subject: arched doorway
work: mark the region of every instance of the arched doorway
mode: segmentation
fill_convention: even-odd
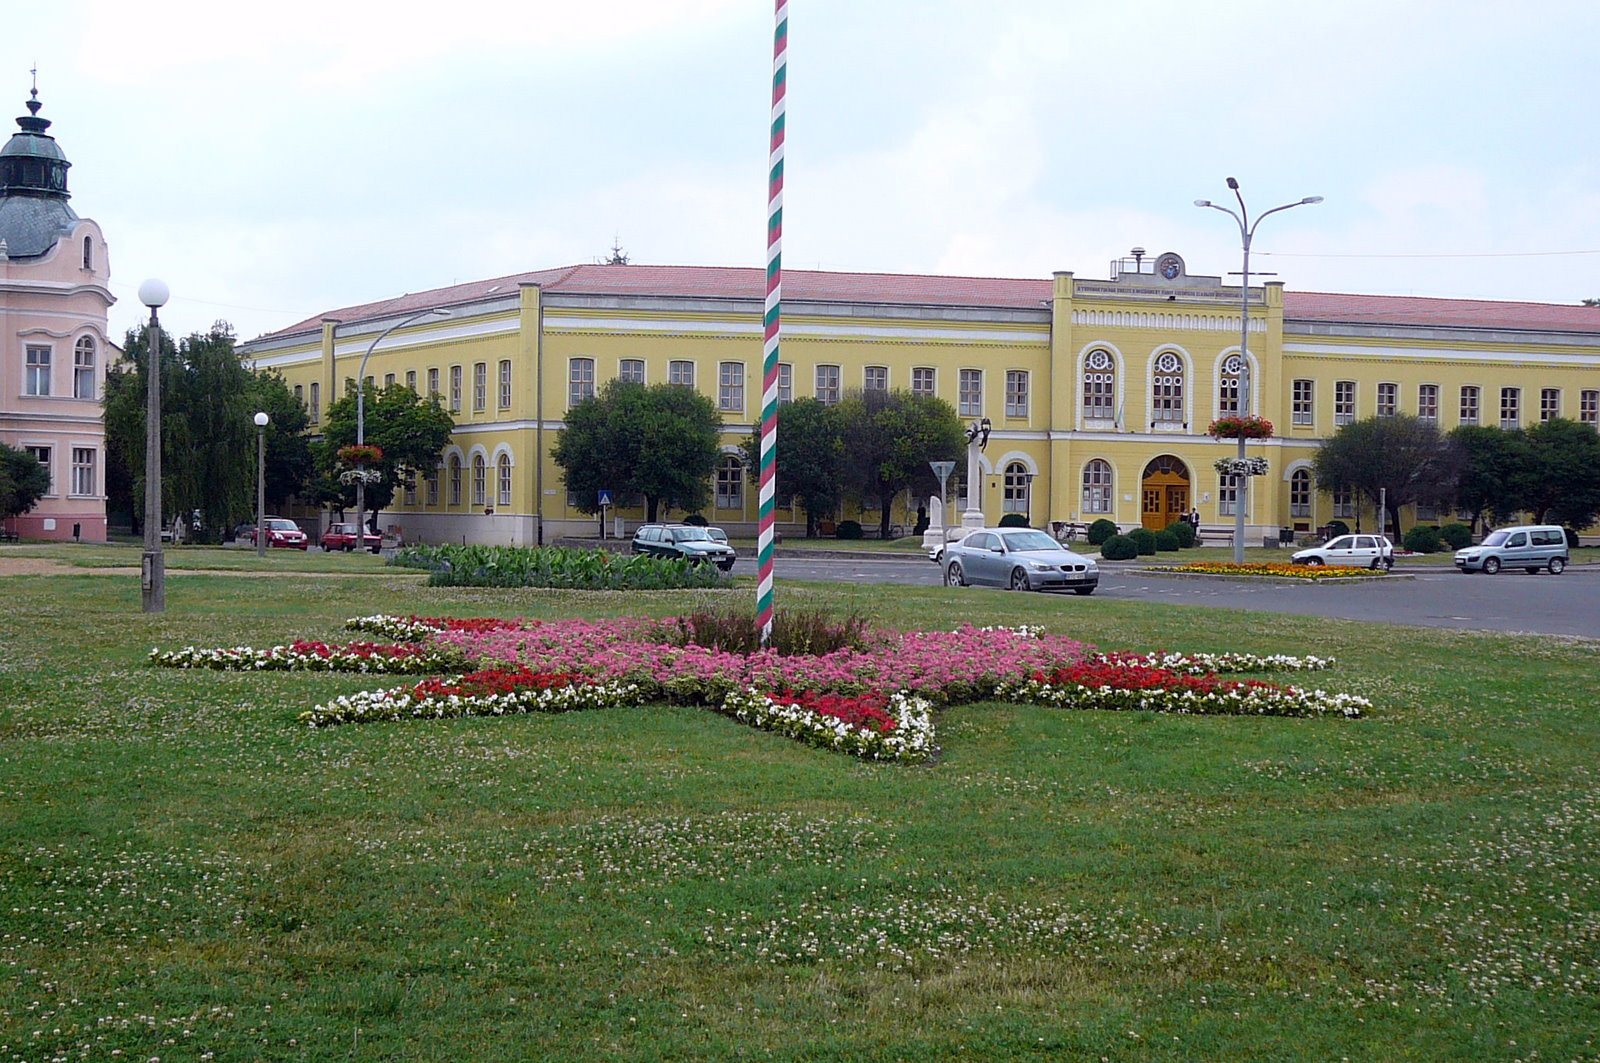
[[[1142,476],[1141,507],[1141,522],[1144,527],[1158,532],[1190,512],[1190,477],[1186,465],[1179,459],[1170,455],[1161,455],[1151,461],[1145,468]]]

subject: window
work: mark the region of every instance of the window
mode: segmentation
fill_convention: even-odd
[[[304,394],[304,389],[303,385],[297,384],[293,386],[293,396],[295,401],[303,407],[305,403]]]
[[[460,365],[450,366],[449,375],[449,410],[453,413],[461,413],[462,405],[462,383],[463,371]]]
[[[888,368],[883,366],[868,366],[864,368],[863,381],[863,389],[867,391],[888,391]]]
[[[1086,420],[1111,421],[1115,420],[1115,361],[1107,350],[1095,350],[1086,355],[1083,379],[1083,415]]]
[[[1377,392],[1376,415],[1382,417],[1394,417],[1398,411],[1398,385],[1394,383],[1378,383]]]
[[[25,394],[31,396],[50,396],[51,357],[52,352],[50,347],[30,346],[26,347]]]
[[[91,237],[84,236],[82,246],[82,268],[86,270],[93,270],[93,246]]]
[[[408,506],[415,506],[417,501],[417,496],[416,481],[414,477],[404,483],[404,504]]]
[[[695,386],[694,362],[686,360],[674,360],[669,362],[668,383],[690,387]]]
[[[1334,426],[1340,426],[1352,423],[1355,419],[1356,407],[1356,384],[1352,381],[1336,381],[1335,386],[1334,413]]]
[[[414,370],[408,370],[405,375],[405,386],[414,392],[416,391],[417,377],[417,372]]]
[[[935,370],[930,367],[918,367],[911,370],[911,389],[913,394],[931,397],[936,394],[936,383]]]
[[[1500,427],[1504,430],[1512,430],[1519,427],[1520,419],[1520,389],[1513,387],[1503,387],[1500,393]]]
[[[715,488],[715,507],[721,509],[742,510],[742,488],[744,480],[744,470],[739,458],[733,455],[724,455],[720,460],[717,468]]]
[[[440,377],[438,368],[429,368],[427,372],[427,383],[429,396],[437,396],[441,394],[439,389]]]
[[[959,375],[958,400],[958,416],[981,416],[983,411],[983,386],[982,371],[974,369],[961,369]]]
[[[454,506],[461,504],[462,474],[462,465],[459,455],[452,455],[449,460],[449,505]]]
[[[512,404],[512,362],[507,359],[499,361],[498,374],[498,404],[501,409],[509,408]]]
[[[96,493],[96,449],[73,447],[72,452],[72,495],[91,496]]]
[[[1331,493],[1334,518],[1343,519],[1353,519],[1355,515],[1354,498],[1353,491],[1349,489],[1334,489]]]
[[[1580,394],[1579,422],[1600,428],[1600,390],[1582,390]]]
[[[1418,417],[1423,420],[1437,422],[1439,410],[1439,386],[1434,384],[1423,384],[1418,386]]]
[[[1155,374],[1152,379],[1152,420],[1158,424],[1169,425],[1184,422],[1184,364],[1181,357],[1171,351],[1161,354],[1154,363]]]
[[[625,382],[643,384],[645,383],[645,362],[641,359],[622,359],[619,364],[618,379]]]
[[[1460,390],[1459,415],[1459,423],[1463,425],[1477,425],[1479,421],[1479,404],[1480,389],[1476,386],[1462,386]]]
[[[512,502],[512,467],[510,455],[502,453],[497,462],[497,486],[498,504],[503,507],[509,507]]]
[[[1311,513],[1311,479],[1309,471],[1305,469],[1297,469],[1290,477],[1290,517],[1310,518]]]
[[[95,343],[91,337],[84,336],[77,341],[74,351],[74,397],[80,399],[92,399],[96,398],[95,363]]]
[[[473,411],[478,412],[484,411],[487,406],[487,363],[483,362],[474,363],[473,372]]]
[[[1560,416],[1561,398],[1561,390],[1554,388],[1546,388],[1541,390],[1540,409],[1540,421],[1547,421]]]
[[[1011,417],[1026,418],[1029,414],[1029,375],[1028,371],[1008,370],[1006,374],[1006,389],[1005,408],[1006,416]]]
[[[1314,381],[1305,379],[1297,379],[1292,382],[1292,424],[1298,426],[1310,426],[1314,424]]]
[[[568,403],[569,407],[576,407],[584,401],[594,397],[594,361],[590,358],[574,358],[569,361],[569,392]]]
[[[395,385],[397,379],[395,373],[390,372],[385,374],[384,379],[384,384],[385,388],[391,387]]]
[[[1089,514],[1108,514],[1112,512],[1112,468],[1105,460],[1095,459],[1085,465],[1083,474],[1082,499],[1082,511]]]
[[[1219,475],[1219,516],[1236,516],[1238,504],[1239,482],[1240,476],[1226,475]]]
[[[743,362],[724,362],[719,364],[718,409],[722,411],[736,412],[744,410],[744,382],[745,368]]]
[[[1029,511],[1031,475],[1021,461],[1006,464],[1003,481],[1003,501],[1002,512],[1027,514]]]
[[[426,480],[426,505],[431,506],[438,506],[440,494],[440,471],[436,468],[429,471]]]
[[[836,365],[817,365],[815,372],[815,390],[817,400],[826,405],[836,405],[841,399],[840,367]]]
[[[52,451],[48,446],[30,446],[23,447],[45,470],[48,480],[46,490],[47,494],[53,493],[54,485],[54,480],[51,467]]]
[[[1415,506],[1415,513],[1417,521],[1425,521],[1430,522],[1438,520],[1438,510],[1435,505],[1418,502]]]
[[[486,506],[486,463],[483,453],[473,454],[472,463],[472,505],[477,506]]]
[[[1222,364],[1218,385],[1218,411],[1221,416],[1237,416],[1240,412],[1240,396],[1243,359],[1237,354],[1229,356]]]
[[[780,405],[789,403],[793,401],[793,368],[791,364],[785,363],[779,363],[777,377],[777,401]]]
[[[310,401],[309,406],[309,420],[313,423],[319,422],[320,416],[320,383],[312,382],[309,386]]]

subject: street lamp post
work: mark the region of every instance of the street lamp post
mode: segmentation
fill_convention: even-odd
[[[406,325],[429,316],[448,317],[450,312],[442,308],[432,308],[409,316],[384,329],[369,345],[359,364],[356,381],[357,387],[357,445],[365,445],[364,410],[364,393],[365,371],[368,361],[381,341],[391,333]],[[356,540],[359,549],[365,549],[364,495],[366,469],[360,469],[361,476],[356,477]]]
[[[141,572],[141,592],[142,610],[147,613],[163,613],[165,606],[164,581],[164,555],[161,540],[162,506],[161,447],[160,329],[157,310],[168,301],[170,290],[162,280],[151,278],[141,284],[138,292],[139,300],[151,310],[147,332],[146,377],[147,400],[146,421],[144,538]]]
[[[256,541],[258,558],[266,555],[267,537],[264,524],[265,516],[265,432],[270,420],[268,413],[262,411],[254,414],[254,422],[258,429],[258,456]]]
[[[1234,192],[1239,205],[1239,212],[1203,199],[1194,201],[1194,205],[1219,210],[1234,218],[1239,228],[1242,246],[1240,365],[1237,414],[1242,418],[1249,415],[1250,366],[1248,352],[1250,249],[1254,234],[1261,221],[1269,215],[1298,206],[1322,203],[1323,196],[1311,196],[1267,210],[1251,222],[1236,178],[1227,177],[1227,186]],[[1233,539],[1234,563],[1244,563],[1244,543],[1249,477],[1244,468],[1246,453],[1246,437],[1242,431],[1238,438],[1237,455],[1239,470],[1235,476],[1235,529]]]

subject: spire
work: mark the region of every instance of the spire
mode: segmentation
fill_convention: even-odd
[[[67,171],[70,165],[53,138],[47,132],[52,122],[38,116],[42,105],[38,99],[36,66],[33,71],[34,81],[26,107],[29,113],[16,119],[19,129],[0,151],[0,196],[21,194],[67,199]]]

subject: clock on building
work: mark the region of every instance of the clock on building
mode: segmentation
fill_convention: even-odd
[[[1183,274],[1183,261],[1178,255],[1171,253],[1163,254],[1157,261],[1156,268],[1160,276],[1169,280],[1175,279]]]

